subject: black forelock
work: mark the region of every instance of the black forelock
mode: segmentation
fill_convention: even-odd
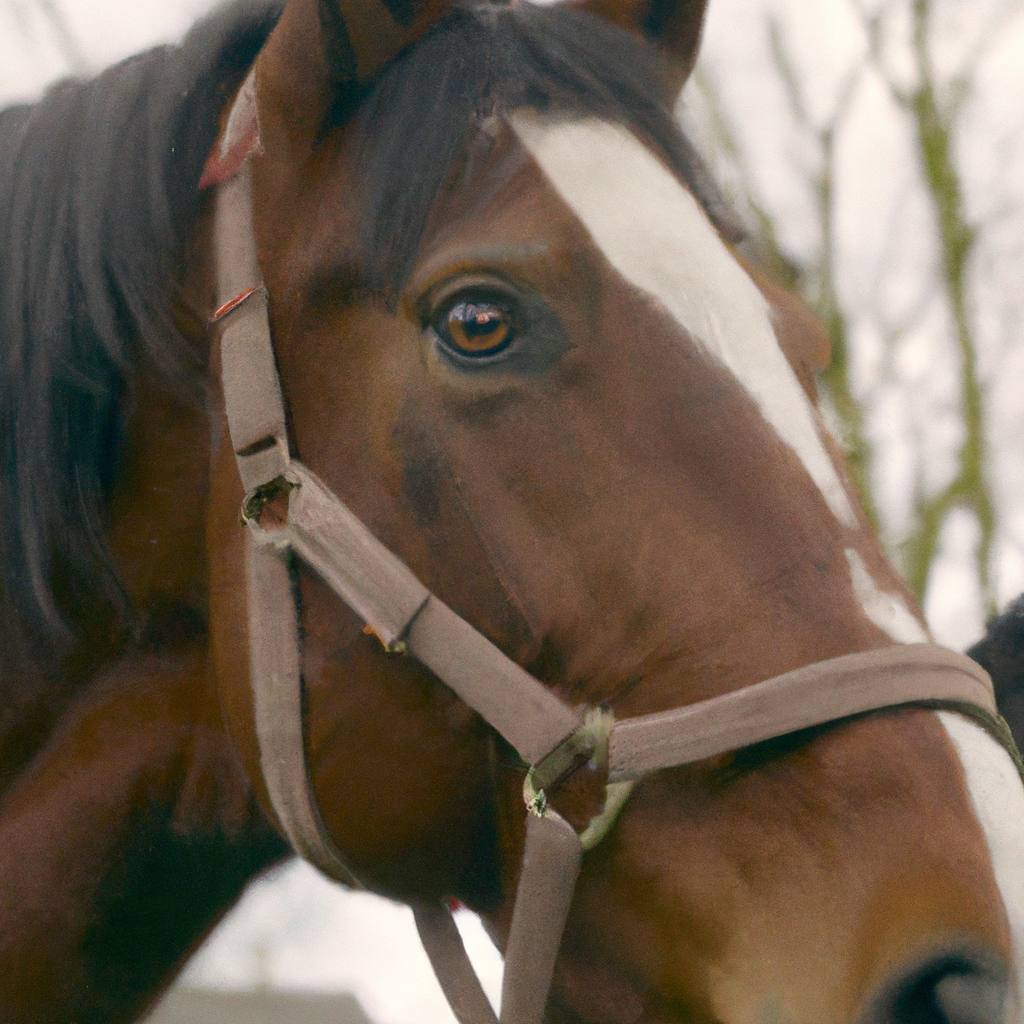
[[[249,68],[280,14],[284,0],[238,0],[195,27],[180,47],[162,47],[127,61],[89,82],[59,84],[37,104],[0,111],[0,424],[3,440],[0,486],[3,632],[15,632],[41,657],[60,653],[80,612],[122,623],[127,610],[104,541],[106,501],[119,469],[125,417],[123,397],[142,358],[200,401],[205,378],[204,353],[193,351],[171,321],[175,274],[200,203],[197,185],[227,98]],[[396,59],[373,87],[337,99],[335,111],[358,110],[361,124],[366,284],[375,292],[394,298],[411,270],[428,216],[481,119],[522,106],[569,114],[588,114],[623,123],[653,144],[691,187],[720,225],[730,225],[729,214],[677,124],[659,74],[659,56],[650,46],[581,12],[558,8],[479,3],[455,9],[428,34]]]
[[[520,4],[478,3],[455,9],[413,47],[394,61],[361,106],[362,140],[361,185],[365,199],[363,247],[368,287],[394,300],[411,271],[425,226],[440,191],[465,152],[469,139],[483,119],[522,107],[571,116],[590,115],[625,125],[655,146],[694,192],[723,232],[734,236],[736,222],[678,124],[661,70],[662,57],[652,45],[578,9]]]
[[[2,560],[4,631],[16,625],[31,647],[60,647],[75,607],[116,616],[122,599],[102,538],[105,501],[118,466],[123,425],[122,395],[140,356],[149,357],[166,376],[195,391],[204,369],[171,323],[172,281],[200,201],[196,189],[225,101],[255,58],[280,12],[280,0],[242,0],[198,24],[180,46],[158,48],[119,64],[90,82],[62,82],[36,104],[0,111],[0,427],[2,434],[0,553]],[[55,598],[54,572],[59,571],[64,599]]]

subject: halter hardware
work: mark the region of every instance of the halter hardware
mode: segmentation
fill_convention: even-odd
[[[529,767],[523,785],[524,801],[529,812],[538,817],[543,817],[547,807],[547,794],[561,783],[583,760],[589,760],[594,769],[602,768],[607,772],[608,758],[608,743],[614,724],[614,714],[610,711],[600,707],[586,711],[582,724],[544,758]]]
[[[929,644],[888,647],[819,662],[721,696],[665,712],[617,722],[610,711],[595,708],[580,716],[427,590],[413,574],[308,468],[290,457],[284,411],[254,233],[250,162],[244,158],[235,173],[218,177],[214,229],[224,399],[237,465],[247,496],[241,515],[246,528],[250,664],[261,769],[273,810],[294,851],[334,879],[358,886],[323,824],[312,793],[304,752],[298,620],[287,557],[291,552],[316,571],[389,650],[416,657],[510,743],[526,764],[527,837],[506,951],[500,1024],[540,1024],[583,853],[610,831],[636,780],[659,769],[687,764],[803,729],[882,709],[910,705],[953,708],[980,721],[1021,761],[996,710],[989,675],[966,657]],[[461,1024],[499,1024],[468,959],[447,906],[413,907],[420,936],[447,998]],[[551,807],[547,795],[585,759],[608,772],[604,809],[580,835]],[[268,532],[259,523],[268,502],[286,497],[286,521]]]
[[[301,486],[299,482],[291,480],[282,474],[265,484],[259,486],[244,500],[240,516],[240,522],[244,525],[258,524],[264,510],[268,504],[278,497],[287,497],[294,488]]]

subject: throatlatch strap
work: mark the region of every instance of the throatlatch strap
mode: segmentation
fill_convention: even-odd
[[[260,679],[262,684],[254,688],[254,716],[262,771],[273,808],[292,849],[330,877],[353,887],[360,886],[336,848],[322,822],[311,789],[304,752],[300,655],[297,617],[286,553],[266,545],[254,545],[251,536],[247,536],[248,560],[250,653],[252,677]]]
[[[574,828],[550,809],[543,817],[528,815],[526,839],[512,922],[505,952],[500,1024],[540,1024],[545,1010],[559,948],[580,868],[582,844]],[[497,1024],[494,1013],[486,999],[450,912],[445,906],[414,910],[420,937],[446,997],[460,1024]]]
[[[273,810],[293,849],[335,880],[358,886],[322,824],[309,781],[303,742],[301,676],[298,624],[286,551],[246,536],[251,679],[254,683],[254,719],[262,771]],[[240,475],[247,493],[280,476],[289,467],[288,446],[283,400],[271,341],[266,295],[258,262],[251,220],[251,171],[246,161],[235,175],[218,185],[215,203],[216,270],[219,308],[214,318],[220,333],[223,389],[230,434]]]
[[[466,951],[450,909],[445,905],[413,907],[419,937],[451,1010],[460,1024],[497,1024],[498,1020],[486,996]]]

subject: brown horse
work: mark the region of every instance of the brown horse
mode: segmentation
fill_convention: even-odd
[[[814,372],[828,360],[828,342],[802,305],[739,261],[729,221],[671,115],[695,56],[704,12],[700,0],[594,0],[567,7],[416,4],[403,0],[292,0],[228,10],[198,27],[180,49],[155,52],[0,116],[0,321],[3,338],[3,623],[0,665],[0,1018],[7,1024],[131,1021],[145,1011],[253,876],[287,854],[267,803],[254,729],[241,484],[227,436],[213,335],[212,189],[198,189],[208,152],[215,179],[236,156],[228,111],[253,61],[246,132],[260,260],[293,450],[430,589],[570,705],[611,708],[619,720],[708,699],[825,658],[925,639],[920,617],[870,531],[815,407]],[[843,720],[643,779],[603,844],[585,857],[547,1005],[551,1022],[985,1024],[1019,1019],[1024,794],[1008,754],[978,725],[954,713],[908,708]],[[524,833],[523,765],[492,729],[414,659],[387,651],[316,575],[297,563],[308,768],[325,827],[354,874],[368,888],[420,906],[457,898],[482,915],[500,947],[507,935]],[[570,821],[589,819],[594,790],[579,771],[555,800]]]

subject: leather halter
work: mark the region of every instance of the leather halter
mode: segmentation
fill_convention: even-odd
[[[953,709],[980,720],[1020,762],[1004,722],[998,717],[989,675],[966,656],[929,644],[898,646],[832,658],[697,704],[615,723],[609,713],[583,715],[554,695],[430,592],[309,469],[291,457],[284,410],[254,232],[250,162],[246,159],[211,181],[217,186],[214,237],[219,305],[213,321],[220,335],[224,397],[232,444],[245,493],[250,668],[261,769],[274,812],[294,851],[340,882],[358,885],[321,821],[309,781],[303,739],[300,641],[288,559],[298,557],[316,571],[389,648],[417,658],[500,733],[528,765],[526,842],[505,958],[500,1024],[540,1024],[585,845],[596,843],[611,825],[632,781],[659,769],[688,764],[800,730],[873,711],[907,705]],[[468,959],[448,907],[422,906],[413,909],[421,938],[454,1013],[462,1024],[498,1024]],[[607,757],[610,783],[606,808],[582,837],[547,804],[546,795],[582,756]],[[258,520],[267,499],[287,495],[287,521],[280,528],[264,529]]]

